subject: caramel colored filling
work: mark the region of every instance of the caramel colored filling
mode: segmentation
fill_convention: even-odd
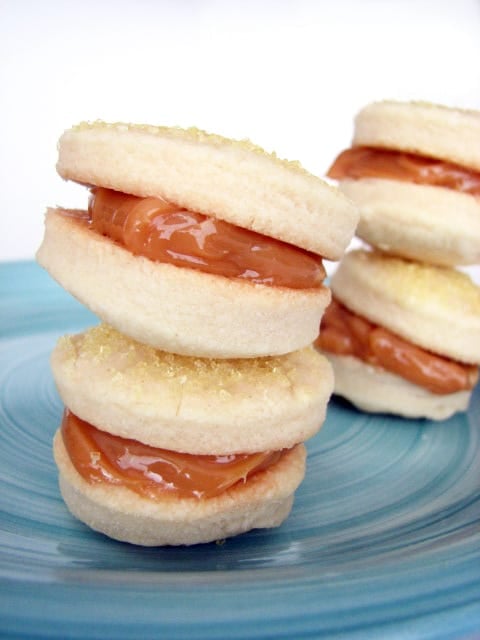
[[[320,288],[326,275],[320,256],[275,239],[209,216],[187,210],[158,198],[151,197],[141,198],[107,189],[95,187],[91,191],[87,216],[78,215],[88,223],[91,229],[110,238],[136,255],[140,255],[156,261],[232,278],[240,278],[253,283],[298,289]]]
[[[384,149],[358,146],[345,150],[337,157],[327,173],[329,177],[337,180],[348,179],[377,178],[411,182],[421,184],[448,188],[480,197],[480,172],[473,171],[456,164],[414,154]]]
[[[71,461],[80,475],[89,483],[106,483],[124,487],[150,499],[155,499],[173,496],[179,498],[211,498],[224,492],[228,489],[275,464],[282,456],[285,451],[263,452],[251,454],[197,455],[176,452],[149,446],[132,439],[127,439],[104,432],[82,420],[66,409],[62,420],[61,431],[64,444]]]
[[[459,391],[472,389],[478,380],[478,368],[472,365],[468,365],[431,353],[376,325],[349,310],[334,299],[323,316],[319,336],[316,343],[322,350],[339,355],[351,355],[375,366],[381,367],[436,394],[449,394]]]

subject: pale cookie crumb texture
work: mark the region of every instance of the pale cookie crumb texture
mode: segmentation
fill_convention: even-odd
[[[417,114],[434,115],[441,117],[465,118],[475,125],[480,126],[480,111],[471,109],[447,106],[420,100],[415,100],[403,102],[392,100],[382,100],[370,104],[360,111],[359,115],[372,112],[388,111],[392,111]]]
[[[457,412],[467,410],[471,396],[471,391],[463,391],[447,394],[435,394],[397,375],[366,363],[359,359],[351,356],[341,356],[329,353],[327,355],[334,369],[335,375],[335,394],[342,396],[359,409],[366,412],[395,414],[409,418],[427,418],[433,420],[446,420]]]
[[[367,105],[356,115],[353,142],[355,146],[361,145],[382,147],[415,153],[455,163],[480,172],[480,111],[456,108],[424,102],[401,102],[385,100]]]
[[[411,308],[422,307],[426,304],[450,309],[460,314],[464,313],[480,315],[480,288],[475,285],[467,274],[451,268],[429,265],[390,256],[378,251],[367,251],[359,250],[348,253],[348,261],[355,267],[364,271],[368,277],[378,278],[378,286],[381,291],[388,291],[391,298]]]
[[[480,198],[448,188],[413,183],[381,178],[364,178],[356,180],[348,179],[340,181],[339,187],[345,195],[355,201],[361,212],[361,216],[356,235],[370,245],[394,255],[426,263],[447,266],[474,265],[480,263]]]
[[[232,140],[194,128],[187,129],[116,123],[93,122],[80,125],[64,132],[59,140],[57,170],[62,177],[84,184],[105,187],[142,197],[155,196],[189,209],[289,243],[330,259],[338,259],[351,239],[358,220],[358,213],[352,203],[327,182],[303,169],[299,163],[281,159],[248,141]]]
[[[60,487],[65,503],[73,515],[93,529],[115,539],[146,546],[173,545],[189,545],[208,542],[236,535],[258,527],[267,528],[279,526],[289,514],[295,491],[303,479],[305,472],[306,451],[304,445],[299,445],[285,454],[275,465],[253,476],[244,483],[239,483],[218,496],[203,500],[189,498],[154,500],[147,499],[124,487],[104,483],[90,484],[81,477],[74,467],[64,446],[61,435],[58,430],[54,439],[54,455],[60,474]]]
[[[72,127],[72,131],[78,131],[94,129],[104,130],[131,131],[158,136],[165,136],[173,138],[177,138],[188,142],[204,144],[221,147],[228,145],[233,146],[269,159],[274,162],[307,175],[312,175],[301,164],[300,162],[281,158],[274,152],[268,152],[264,149],[247,138],[238,140],[225,137],[221,135],[209,132],[193,126],[186,128],[175,126],[170,127],[157,125],[126,123],[120,122],[110,123],[100,120],[94,121],[83,121]]]
[[[218,454],[241,453],[283,449],[304,441],[317,432],[325,417],[326,406],[333,388],[333,375],[328,361],[311,346],[282,356],[246,359],[208,359],[175,355],[131,340],[107,325],[100,325],[81,334],[60,338],[52,354],[51,366],[58,391],[65,405],[80,418],[112,434],[132,438],[153,446],[196,454]]]
[[[330,299],[330,290],[326,288],[300,290],[259,285],[149,260],[141,256],[136,256],[102,236],[91,232],[81,224],[55,210],[49,210],[45,220],[45,236],[36,256],[38,262],[67,290],[101,319],[123,333],[139,341],[170,352],[206,357],[252,357],[287,353],[311,344],[317,336],[321,316]]]
[[[213,387],[226,390],[243,380],[250,385],[270,383],[274,385],[294,370],[295,366],[288,358],[270,357],[243,359],[226,359],[198,358],[191,356],[184,356],[162,351],[130,339],[107,324],[100,324],[82,334],[60,338],[60,346],[75,359],[80,355],[77,346],[81,348],[82,357],[91,359],[93,363],[110,366],[116,372],[129,371],[132,376],[138,376],[146,385],[148,379],[166,379],[180,385],[189,384],[211,391]]]
[[[378,251],[357,250],[346,254],[332,278],[331,284],[333,295],[350,309],[371,321],[388,329],[416,345],[433,352],[461,362],[473,364],[480,363],[480,290],[465,273],[446,267],[436,267],[389,256]]]

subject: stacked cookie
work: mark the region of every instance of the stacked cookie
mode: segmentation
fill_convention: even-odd
[[[333,386],[331,366],[312,346],[321,317],[330,300],[321,258],[339,259],[352,236],[359,216],[347,198],[294,163],[284,162],[248,142],[238,142],[195,130],[97,122],[82,124],[64,133],[59,142],[58,172],[64,178],[91,186],[88,211],[52,209],[47,212],[44,238],[36,259],[60,284],[100,317],[102,324],[77,335],[61,338],[52,355],[52,370],[66,410],[53,444],[62,494],[71,512],[92,528],[117,539],[143,545],[193,544],[225,538],[254,528],[278,526],[289,514],[295,491],[305,475],[305,441],[320,429]]]
[[[335,391],[363,410],[442,420],[467,408],[472,390],[477,381],[480,358],[480,290],[467,275],[455,267],[480,263],[480,113],[421,103],[380,102],[367,106],[356,117],[352,147],[339,155],[328,172],[330,177],[339,181],[339,188],[358,205],[361,215],[356,234],[373,248],[348,252],[332,278],[333,303],[323,318],[319,347],[329,358],[335,371]]]

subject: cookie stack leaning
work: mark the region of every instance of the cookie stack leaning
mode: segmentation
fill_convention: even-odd
[[[142,545],[188,545],[218,540],[256,528],[280,526],[291,510],[294,494],[305,474],[306,442],[321,427],[334,383],[330,364],[312,347],[323,311],[332,299],[325,284],[322,258],[338,261],[350,241],[359,217],[355,208],[341,193],[294,163],[283,161],[246,141],[235,141],[194,129],[85,122],[65,132],[59,142],[58,174],[90,187],[88,210],[51,209],[47,211],[44,237],[36,259],[54,278],[99,317],[102,324],[75,335],[61,337],[52,355],[52,371],[66,409],[53,443],[62,495],[71,513],[92,528],[116,539]]]
[[[480,289],[461,267],[480,263],[480,113],[424,103],[384,101],[367,105],[356,117],[352,147],[339,155],[328,172],[329,177],[338,181],[339,188],[360,207],[360,219],[356,234],[370,247],[346,253],[332,279],[333,302],[322,319],[322,331],[317,343],[332,363],[335,374],[335,392],[365,411],[390,413],[411,417],[441,420],[467,409],[477,379],[480,360]]]

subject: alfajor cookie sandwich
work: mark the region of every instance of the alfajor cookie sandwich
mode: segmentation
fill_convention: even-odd
[[[378,251],[355,250],[345,254],[331,281],[333,301],[323,317],[317,345],[328,357],[334,369],[336,394],[342,396],[364,411],[390,413],[408,417],[421,417],[440,420],[467,409],[473,388],[477,382],[480,359],[480,290],[467,275],[451,268],[428,265],[386,255]]]
[[[359,206],[361,216],[356,235],[371,245],[394,255],[423,262],[448,266],[476,264],[480,262],[480,112],[456,109],[419,102],[405,102],[383,101],[368,105],[356,115],[352,146],[338,156],[329,170],[328,175],[339,182],[340,189]]]
[[[251,357],[284,354],[311,344],[317,335],[320,318],[330,299],[330,291],[323,283],[325,272],[321,259],[338,260],[351,239],[358,220],[357,210],[345,196],[295,163],[283,161],[246,141],[233,141],[197,130],[96,122],[81,124],[65,132],[59,141],[57,170],[63,178],[87,185],[89,204],[83,211],[51,209],[46,214],[45,235],[36,259],[61,285],[107,323],[136,340],[162,350],[181,354],[214,358]]]
[[[303,442],[316,433],[324,420],[327,403],[333,388],[333,374],[327,359],[311,347],[281,356],[234,360],[197,358],[164,352],[128,338],[103,323],[80,334],[62,337],[53,351],[51,363],[56,384],[66,409],[53,443],[62,495],[72,514],[98,532],[123,541],[141,545],[188,545],[221,539],[253,529],[275,527],[285,520],[291,510],[294,493],[304,476],[306,452]]]

